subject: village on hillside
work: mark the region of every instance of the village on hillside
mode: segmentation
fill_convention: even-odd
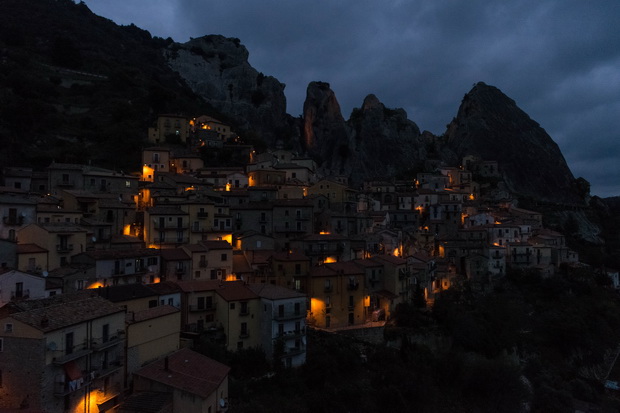
[[[0,409],[64,412],[102,411],[135,412],[148,403],[154,411],[223,412],[229,409],[228,366],[191,350],[199,340],[208,340],[228,351],[262,347],[270,361],[292,369],[306,364],[309,328],[333,332],[383,326],[399,304],[416,302],[431,309],[438,294],[467,279],[474,291],[484,295],[509,268],[536,269],[543,276],[551,276],[562,266],[580,266],[578,254],[568,247],[563,234],[544,227],[541,213],[520,208],[507,191],[502,192],[500,166],[496,161],[467,155],[459,165],[444,165],[428,159],[426,170],[404,180],[382,177],[352,188],[345,176],[323,176],[314,160],[283,149],[257,153],[252,146],[242,144],[230,126],[208,116],[159,115],[133,173],[103,169],[95,165],[51,163],[45,172],[27,167],[4,167],[0,196],[0,353]],[[201,153],[225,148],[246,166],[215,166],[206,164]],[[619,274],[609,273],[617,285]]]

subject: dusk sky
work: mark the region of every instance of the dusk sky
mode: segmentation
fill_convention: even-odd
[[[278,1],[132,0],[85,0],[94,13],[124,25],[132,23],[156,36],[184,42],[190,38],[213,34],[239,38],[249,51],[251,66],[285,83],[289,114],[301,115],[307,84],[313,80],[331,83],[346,119],[354,107],[359,107],[366,95],[373,93],[389,108],[403,107],[421,129],[442,135],[446,125],[456,114],[462,98],[478,80],[498,87],[544,128],[559,145],[575,177],[582,176],[592,183],[592,195],[607,196],[620,195],[620,7],[619,1],[533,0],[498,2],[476,0],[416,1],[392,0]]]

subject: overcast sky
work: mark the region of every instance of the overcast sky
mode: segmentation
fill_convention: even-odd
[[[331,84],[346,119],[354,107],[360,107],[366,95],[373,93],[389,108],[403,107],[421,129],[442,135],[446,125],[456,114],[462,97],[479,81],[498,87],[544,128],[559,145],[573,173],[590,181],[594,196],[620,196],[620,1],[544,0],[514,0],[507,2],[472,0],[283,0],[225,0],[85,0],[94,13],[124,25],[132,23],[157,36],[184,42],[190,38],[213,34],[239,38],[249,51],[251,66],[285,83],[289,114],[300,115],[309,81],[324,81]]]

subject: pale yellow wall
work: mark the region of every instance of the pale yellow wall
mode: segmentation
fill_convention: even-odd
[[[133,361],[139,366],[148,361],[160,358],[179,349],[179,337],[181,318],[181,312],[177,312],[163,316],[134,323],[128,326],[127,341],[127,345],[129,349],[134,349],[138,359]]]

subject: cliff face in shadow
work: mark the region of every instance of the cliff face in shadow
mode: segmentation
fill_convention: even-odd
[[[505,182],[512,192],[543,200],[556,202],[583,203],[575,188],[575,180],[558,146],[538,123],[533,120],[517,106],[515,102],[496,88],[480,82],[463,98],[456,117],[448,126],[446,133],[448,147],[458,160],[467,155],[476,155],[484,159],[498,161]]]

